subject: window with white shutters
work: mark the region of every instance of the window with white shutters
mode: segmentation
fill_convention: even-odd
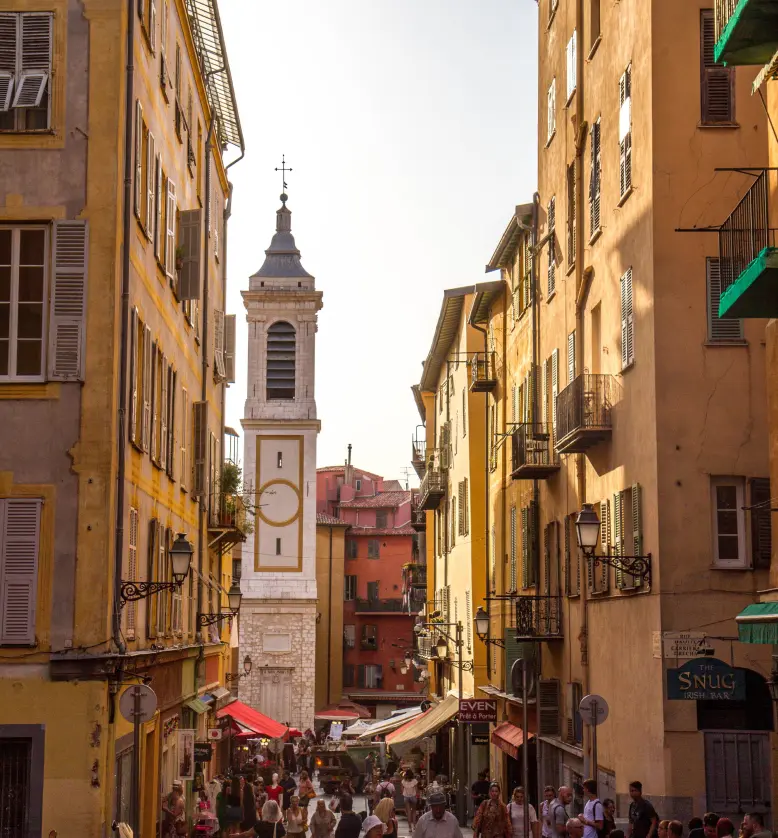
[[[549,202],[547,211],[548,239],[548,269],[547,296],[550,298],[555,292],[556,257],[555,248],[555,197],[552,197]]]
[[[547,145],[551,142],[556,130],[556,80],[553,79],[548,89],[547,98]]]
[[[625,198],[630,192],[632,188],[632,121],[631,117],[632,65],[629,63],[619,82],[619,99],[620,103],[619,122],[620,168],[620,198]]]
[[[575,263],[576,259],[576,236],[577,232],[576,209],[576,164],[574,160],[567,168],[567,256],[568,264],[571,268]]]
[[[574,329],[568,336],[567,351],[568,384],[572,383],[576,376],[576,333]]]
[[[706,263],[706,296],[707,318],[707,341],[713,343],[740,343],[744,341],[743,320],[738,318],[720,318],[719,313],[719,306],[721,293],[720,258],[707,258]]]
[[[236,333],[236,315],[224,315],[224,364],[226,381],[229,383],[235,383],[235,355]]]
[[[180,442],[180,481],[181,489],[186,492],[189,485],[189,468],[188,461],[189,451],[188,446],[190,442],[189,424],[190,420],[189,405],[189,395],[187,389],[182,387]]]
[[[136,99],[135,112],[135,170],[134,193],[134,212],[139,221],[143,222],[143,214],[145,206],[144,188],[145,184],[144,173],[144,135],[146,131],[143,119],[143,108],[140,101]]]
[[[161,360],[160,383],[160,407],[159,411],[160,417],[159,442],[159,464],[162,469],[166,471],[167,467],[168,425],[169,395],[169,379],[170,373],[169,366],[164,355],[162,355]]]
[[[218,381],[223,381],[226,379],[225,354],[225,316],[223,311],[218,310],[214,310],[214,378]]]
[[[601,187],[602,171],[601,148],[601,121],[599,117],[593,124],[591,130],[590,182],[589,191],[590,219],[590,240],[594,238],[601,229]]]
[[[168,178],[166,185],[166,209],[165,216],[166,222],[164,252],[164,261],[166,273],[174,285],[174,290],[178,288],[175,281],[176,271],[175,263],[176,259],[176,237],[177,215],[176,187],[174,182]]]
[[[553,349],[551,357],[551,390],[552,422],[555,430],[557,421],[557,397],[559,393],[559,349]]]
[[[142,407],[141,444],[142,450],[149,451],[151,443],[152,371],[152,343],[150,326],[144,326],[143,342],[142,365]]]
[[[574,30],[570,39],[567,44],[566,53],[567,75],[566,73],[567,85],[566,98],[569,103],[576,89],[577,83],[577,32]]]
[[[633,307],[633,282],[632,267],[621,278],[620,282],[621,312],[621,353],[622,369],[629,367],[634,361],[634,330]]]
[[[52,64],[52,39],[53,15],[49,12],[0,13],[0,131],[21,132],[48,130],[51,124],[50,111]]]
[[[155,168],[157,159],[155,138],[151,132],[148,132],[146,143],[146,168],[145,173],[146,181],[146,204],[145,227],[146,235],[149,240],[153,240],[156,215]]]
[[[0,645],[27,645],[32,646],[36,644],[36,625],[40,529],[42,500],[31,498],[0,499]]]
[[[175,440],[177,389],[177,374],[172,365],[168,366],[168,398],[167,421],[167,463],[166,467],[168,476],[173,480],[175,479],[176,470],[175,466],[177,457],[177,453],[175,447]]]
[[[701,85],[701,124],[732,124],[735,120],[734,94],[735,68],[717,64],[714,57],[714,49],[716,40],[714,10],[704,8],[700,13],[700,63]]]
[[[138,537],[139,519],[138,510],[131,507],[129,511],[128,538],[127,542],[128,546],[127,574],[126,579],[130,581],[139,581],[138,572]],[[137,602],[131,601],[126,604],[124,610],[126,638],[132,640],[136,638],[137,623]]]

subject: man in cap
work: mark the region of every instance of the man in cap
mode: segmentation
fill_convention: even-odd
[[[446,809],[446,796],[440,792],[433,792],[428,799],[430,810],[420,817],[413,832],[413,838],[462,838],[462,833],[456,817]]]

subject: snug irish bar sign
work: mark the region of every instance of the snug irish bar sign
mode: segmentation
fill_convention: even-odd
[[[479,723],[496,722],[497,718],[497,702],[493,700],[465,699],[460,699],[459,706],[458,721],[465,723]]]
[[[721,660],[704,657],[691,660],[681,667],[667,670],[667,696],[669,700],[745,700],[745,677],[742,669],[733,668]]]

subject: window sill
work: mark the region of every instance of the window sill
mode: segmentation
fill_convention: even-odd
[[[554,138],[556,133],[556,129],[554,129],[551,134],[546,143],[544,147],[545,149],[549,148],[549,147],[552,142]]]
[[[635,361],[633,357],[633,360],[628,364],[622,367],[620,374],[622,374],[626,373],[630,371],[634,368],[635,364]]]
[[[60,398],[60,382],[24,381],[2,380],[0,384],[0,401],[9,400],[56,400]]]
[[[598,49],[602,41],[602,36],[598,35],[594,43],[593,43],[587,56],[587,62],[590,62]]]
[[[575,96],[576,90],[578,88],[574,88],[569,95],[566,101],[565,105],[565,109],[569,108]]]
[[[744,340],[713,340],[707,339],[703,345],[707,347],[744,347],[748,346],[748,341]]]
[[[599,227],[591,236],[588,243],[591,247],[601,236],[603,232],[603,228]]]
[[[576,599],[580,598],[580,593],[568,593],[565,595],[567,599]]]
[[[741,127],[739,123],[735,122],[710,123],[698,122],[697,127],[699,129],[738,129]]]
[[[743,572],[753,572],[754,568],[751,566],[747,566],[742,564],[738,565],[722,565],[713,563],[709,566],[709,570],[730,572],[734,571]]]
[[[617,208],[621,208],[626,202],[634,191],[634,187],[630,186],[626,193],[622,196],[617,204]]]

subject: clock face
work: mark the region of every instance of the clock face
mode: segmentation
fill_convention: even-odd
[[[290,523],[297,517],[300,511],[300,497],[296,488],[289,481],[279,480],[272,480],[264,485],[257,499],[259,516],[267,523],[276,526],[283,526]]]

